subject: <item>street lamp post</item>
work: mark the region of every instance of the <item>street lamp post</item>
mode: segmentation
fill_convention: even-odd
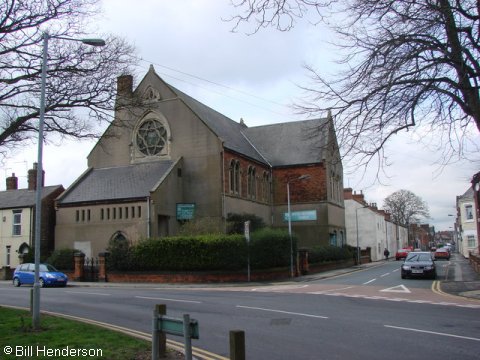
[[[43,156],[43,137],[45,110],[46,77],[48,57],[48,41],[52,38],[74,41],[78,41],[91,46],[105,46],[105,41],[101,39],[77,39],[58,36],[50,36],[46,31],[43,35],[43,46],[42,57],[41,80],[38,137],[37,166],[35,204],[35,231],[34,235],[35,243],[34,247],[35,251],[34,258],[35,266],[32,306],[32,323],[35,330],[40,329],[40,285],[39,280],[41,229],[42,203],[42,185],[43,166],[42,162]]]
[[[291,215],[290,194],[290,185],[289,187],[290,182],[304,180],[310,178],[310,175],[302,175],[297,178],[290,180],[287,181],[287,202],[288,224],[288,230],[290,242],[290,271],[292,279],[294,277],[293,262],[293,241],[291,227]]]

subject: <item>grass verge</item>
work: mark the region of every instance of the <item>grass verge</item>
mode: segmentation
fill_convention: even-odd
[[[41,329],[37,331],[33,330],[31,316],[28,311],[8,308],[0,306],[0,359],[4,360],[29,358],[37,360],[50,359],[73,359],[134,360],[151,358],[151,346],[150,342],[96,326],[59,317],[42,314],[41,319]]]

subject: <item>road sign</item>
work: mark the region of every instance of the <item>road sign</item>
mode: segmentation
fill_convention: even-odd
[[[184,325],[184,319],[173,318],[165,316],[159,316],[158,321],[158,330],[168,334],[180,336],[185,336]],[[188,336],[193,339],[199,339],[199,331],[198,322],[192,318],[189,323],[189,332]]]

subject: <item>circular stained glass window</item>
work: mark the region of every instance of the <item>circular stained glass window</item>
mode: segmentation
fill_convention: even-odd
[[[136,139],[138,150],[147,156],[158,155],[166,145],[167,132],[164,126],[159,122],[155,120],[147,120],[140,126],[138,130]]]

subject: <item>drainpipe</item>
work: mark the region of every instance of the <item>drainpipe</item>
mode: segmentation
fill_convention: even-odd
[[[150,196],[148,196],[147,199],[147,238],[150,238],[151,230],[151,217],[150,200]]]

